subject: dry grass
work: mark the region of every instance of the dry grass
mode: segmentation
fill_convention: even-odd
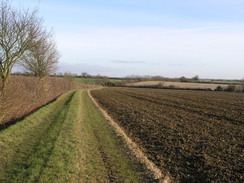
[[[70,90],[75,89],[84,88],[80,84],[69,81],[62,78],[56,78],[52,77],[52,78],[48,77],[42,80],[37,79],[39,78],[24,76],[11,76],[8,80],[7,84],[5,89],[4,96],[0,96],[0,124],[3,124],[7,122],[15,120],[24,116],[55,99],[60,95]]]
[[[173,82],[155,81],[141,81],[143,82],[139,82],[127,84],[129,86],[154,86],[159,85],[163,87],[169,87],[189,89],[209,89],[214,90],[219,86],[223,87],[221,88],[226,88],[230,85],[226,84],[214,84],[196,83],[191,83],[177,82]]]

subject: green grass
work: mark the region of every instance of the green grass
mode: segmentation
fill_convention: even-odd
[[[74,81],[82,84],[93,85],[97,85],[101,84],[101,81],[99,79],[89,78],[74,78]]]
[[[90,141],[92,144],[91,148],[95,148],[98,154],[94,155],[89,153],[91,151],[95,151],[91,149],[86,152],[95,157],[88,158],[93,159],[99,155],[102,161],[103,167],[107,168],[109,179],[110,181],[115,182],[139,182],[139,175],[135,172],[142,168],[137,163],[130,159],[128,153],[127,155],[128,150],[124,148],[123,140],[117,136],[113,128],[109,125],[107,121],[101,113],[95,106],[89,98],[87,93],[83,93],[83,105],[86,105],[83,112],[84,116],[84,122],[85,128],[88,132],[88,134],[93,134],[92,138]],[[95,164],[100,162],[94,161]],[[97,165],[93,166],[97,168]]]
[[[76,182],[140,182],[142,166],[133,159],[128,152],[123,143],[123,139],[117,136],[114,130],[92,102],[86,91],[72,91],[65,94],[60,97],[54,102],[42,108],[25,119],[10,127],[0,132],[0,182],[51,182],[53,183]]]
[[[110,82],[123,82],[125,80],[121,79],[109,79]]]
[[[93,85],[100,85],[104,83],[104,82],[108,82],[108,81],[116,83],[114,82],[121,82],[124,80],[120,79],[106,79],[90,78],[74,78],[74,81],[82,84]]]
[[[52,151],[54,147],[55,142],[60,131],[66,115],[69,106],[69,102],[72,98],[74,92],[69,92],[61,97],[53,103],[41,109],[35,113],[24,120],[9,128],[5,130],[0,133],[0,150],[1,148],[0,160],[4,163],[0,165],[0,177],[2,182],[32,182],[37,181],[43,168],[48,160],[49,156]]]

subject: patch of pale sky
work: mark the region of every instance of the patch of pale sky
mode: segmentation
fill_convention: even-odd
[[[239,79],[244,77],[242,70],[244,67],[244,17],[243,15],[244,1],[240,0],[198,0],[200,1],[190,0],[183,1],[175,0],[170,1],[154,0],[149,2],[146,0],[108,0],[76,1],[72,0],[68,1],[53,1],[41,0],[38,5],[38,0],[34,1],[29,0],[23,1],[18,0],[13,1],[28,6],[37,6],[40,8],[40,15],[44,17],[45,23],[48,27],[53,27],[56,34],[56,39],[62,56],[60,61],[65,67],[61,66],[61,71],[65,71],[68,67],[70,72],[89,72],[94,74],[100,70],[101,74],[112,76],[121,76],[133,74],[148,75],[162,75],[172,77],[184,75],[189,76],[197,74],[205,78],[235,78]],[[125,62],[113,62],[115,60]]]
[[[169,69],[174,66],[178,71],[173,70],[168,76],[172,77],[186,72],[187,69],[189,73],[193,73],[188,69],[195,69],[194,73],[198,72],[204,75],[202,77],[210,77],[208,74],[213,73],[211,68],[220,68],[229,64],[238,68],[243,67],[243,62],[244,54],[242,50],[244,46],[244,40],[243,31],[227,32],[223,31],[208,32],[209,28],[202,28],[183,30],[150,29],[146,28],[146,29],[137,30],[125,29],[99,30],[88,33],[67,34],[59,35],[60,44],[63,49],[63,51],[68,53],[64,55],[71,55],[72,53],[77,56],[72,58],[73,62],[71,63],[96,63],[97,65],[102,67],[111,66],[115,68],[121,68],[122,64],[124,70],[131,70],[131,66],[140,71],[133,70],[139,74],[144,75],[151,74],[165,74],[164,68]],[[222,73],[222,77],[226,77],[226,69],[222,69],[224,72],[218,70],[217,73]],[[113,60],[123,60],[125,63],[112,63]],[[161,69],[162,68],[161,72],[155,71],[159,64]],[[140,67],[136,64],[132,62],[141,62]],[[158,64],[157,66],[148,64],[153,62]],[[207,75],[204,71],[207,67],[208,68]],[[64,63],[67,58],[64,57]],[[234,76],[228,75],[229,78]],[[243,76],[239,75],[240,79]]]
[[[174,49],[188,49],[190,50],[194,47],[201,46],[210,47],[221,48],[225,47],[231,50],[230,44],[234,48],[241,49],[243,38],[243,33],[238,31],[234,32],[223,32],[219,31],[213,32],[203,32],[200,30],[210,30],[205,28],[196,28],[198,29],[178,30],[171,30],[173,31],[162,29],[134,29],[112,29],[94,30],[90,32],[82,33],[62,33],[57,35],[59,41],[62,46],[79,48],[83,46],[90,48],[94,47],[94,49],[100,48],[101,49],[107,49],[111,47],[122,48],[135,48],[139,50],[143,49],[143,47],[146,47],[146,50],[155,50],[155,48],[161,47],[167,49],[169,48]],[[213,51],[210,48],[209,51]]]

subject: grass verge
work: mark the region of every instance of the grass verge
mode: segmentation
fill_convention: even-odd
[[[0,132],[0,182],[56,182],[60,183],[65,182],[142,182],[146,175],[141,165],[136,160],[132,158],[123,144],[123,139],[117,136],[114,130],[92,102],[85,90],[72,91],[65,94],[60,97],[54,102],[40,109],[22,121]]]

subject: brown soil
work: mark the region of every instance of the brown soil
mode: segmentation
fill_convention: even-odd
[[[244,95],[241,93],[208,92],[165,90],[143,89],[113,88],[108,88],[101,90],[94,90],[91,93],[99,103],[125,130],[128,135],[142,148],[143,152],[147,154],[148,158],[164,171],[165,167],[173,177],[180,182],[244,182],[243,172],[244,168],[244,114],[243,110],[244,106]]]
[[[92,96],[91,95],[89,90],[88,92],[89,96],[96,106],[97,106],[104,116],[110,123],[116,131],[118,136],[124,137],[123,138],[124,140],[126,145],[133,155],[135,157],[143,164],[145,165],[145,169],[149,170],[144,172],[148,172],[149,177],[154,177],[150,179],[150,182],[169,183],[171,182],[171,179],[168,174],[167,170],[164,171],[164,173],[151,161],[147,158],[147,157],[141,150],[136,143],[135,143],[129,138],[121,127],[110,117],[106,111],[102,109]]]

